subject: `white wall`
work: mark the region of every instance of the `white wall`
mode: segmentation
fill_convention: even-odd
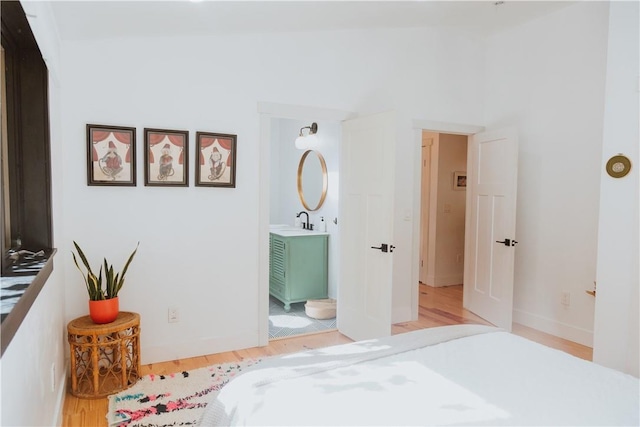
[[[281,201],[282,194],[284,190],[283,186],[281,182],[283,174],[281,167],[282,156],[280,154],[281,147],[280,140],[280,124],[281,120],[271,119],[270,124],[269,151],[270,158],[269,179],[269,224],[284,224],[293,225],[294,221],[293,217],[289,218],[282,218],[283,211],[296,209],[286,209]]]
[[[32,426],[57,425],[66,391],[65,384],[66,375],[64,355],[66,339],[64,317],[64,287],[62,271],[54,267],[54,271],[42,289],[14,337],[2,356],[0,363],[1,374],[1,425],[6,426]],[[52,365],[55,372],[55,379],[52,384]],[[60,258],[54,258],[54,266],[59,263]]]
[[[433,156],[432,161],[437,163],[437,180],[431,183],[436,187],[435,214],[429,219],[434,223],[433,244],[433,268],[429,273],[429,280],[427,284],[431,286],[445,286],[462,284],[464,270],[465,202],[466,191],[454,190],[453,185],[453,176],[455,171],[466,171],[467,155],[467,137],[462,135],[441,134],[436,139],[437,149],[437,156]]]
[[[328,178],[327,196],[321,208],[309,213],[310,223],[314,224],[314,229],[319,230],[321,217],[324,217],[329,235],[328,258],[328,290],[330,298],[337,298],[339,255],[338,251],[339,227],[332,220],[338,216],[339,166],[339,144],[341,133],[340,122],[320,121],[311,118],[306,121],[302,121],[287,119],[273,119],[271,129],[271,176],[270,223],[294,225],[295,215],[305,209],[299,198],[297,190],[297,173],[300,160],[305,151],[295,148],[294,142],[301,128],[309,125],[315,121],[318,125],[318,143],[310,148],[322,154],[326,163]],[[303,214],[302,219],[307,220]]]
[[[446,30],[400,30],[354,31],[185,38],[124,39],[63,43],[63,111],[65,180],[65,241],[78,240],[93,260],[105,256],[120,264],[139,239],[141,248],[129,272],[128,282],[121,294],[122,309],[140,312],[142,320],[142,363],[186,357],[257,345],[260,322],[258,295],[258,252],[259,170],[264,159],[258,156],[259,118],[256,107],[260,101],[294,105],[305,105],[365,113],[395,109],[399,118],[397,162],[396,226],[393,305],[395,321],[407,320],[411,313],[413,168],[408,162],[414,151],[411,121],[415,116],[462,123],[480,122],[481,109],[482,55],[481,41]],[[198,130],[238,134],[237,183],[236,189],[143,187],[142,129],[146,127]],[[85,126],[88,122],[138,127],[138,187],[87,187],[86,183]],[[86,296],[79,274],[69,267],[66,279],[68,292],[67,319],[86,314]],[[178,306],[182,319],[177,323],[167,324],[167,306]],[[65,254],[68,267],[72,258]]]
[[[23,2],[22,4],[49,71],[49,89],[52,191],[52,210],[54,246],[58,248],[58,254],[54,256],[54,269],[2,357],[0,363],[2,388],[1,399],[1,425],[10,426],[60,425],[62,405],[66,390],[65,384],[67,372],[65,359],[66,341],[65,304],[65,259],[63,252],[68,248],[59,237],[65,233],[60,225],[62,217],[62,174],[61,153],[58,149],[62,139],[60,112],[61,89],[59,85],[59,47],[57,34],[49,4],[45,2]],[[52,365],[55,373],[52,381]]]
[[[514,321],[587,345],[592,343],[594,299],[584,291],[592,288],[595,277],[601,160],[608,7],[607,2],[580,2],[531,22],[488,38],[486,53],[486,127],[491,128],[513,125],[518,128],[520,153],[518,166],[517,245],[515,264]],[[571,307],[566,307],[560,304],[561,291],[571,292]]]
[[[639,187],[639,133],[640,49],[640,9],[637,2],[612,2],[610,8],[608,49],[602,159],[599,170],[602,174],[600,188],[600,213],[598,243],[597,284],[593,361],[638,376],[640,359],[639,350],[639,270],[638,209]],[[630,158],[632,166],[630,174],[623,178],[616,179],[606,175],[605,166],[609,158],[621,152]]]

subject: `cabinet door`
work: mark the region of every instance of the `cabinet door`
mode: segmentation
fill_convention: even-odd
[[[271,236],[270,241],[270,291],[278,296],[282,298],[288,298],[285,285],[286,271],[286,242],[275,236]]]
[[[289,275],[287,278],[287,287],[290,292],[289,297],[293,300],[298,300],[319,299],[327,297],[327,236],[306,236],[290,239],[289,258]]]

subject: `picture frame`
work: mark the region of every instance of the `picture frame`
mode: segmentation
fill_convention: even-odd
[[[218,187],[235,188],[236,184],[237,137],[237,135],[231,134],[204,132],[198,131],[196,134],[196,146],[195,185],[205,187]]]
[[[189,146],[189,132],[185,130],[176,130],[149,128],[144,128],[144,144],[145,186],[166,186],[187,187],[189,184],[188,180],[189,172],[188,152]]]
[[[87,186],[136,186],[136,127],[103,125],[99,124],[86,124],[87,155]]]
[[[453,185],[453,189],[458,191],[462,190],[466,190],[467,182],[467,173],[464,171],[456,171],[455,173],[454,171]]]

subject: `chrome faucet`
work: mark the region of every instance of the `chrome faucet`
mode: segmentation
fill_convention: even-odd
[[[309,215],[306,211],[302,211],[297,214],[297,217],[301,217],[302,213],[306,215],[306,223],[304,222],[302,223],[303,229],[312,230],[313,228],[313,224],[310,224],[309,219]]]

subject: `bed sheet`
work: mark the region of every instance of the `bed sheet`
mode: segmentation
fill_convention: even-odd
[[[541,345],[498,329],[479,325],[456,325],[422,330],[376,340],[370,340],[271,358],[232,381],[210,402],[200,425],[639,425],[638,379]]]

